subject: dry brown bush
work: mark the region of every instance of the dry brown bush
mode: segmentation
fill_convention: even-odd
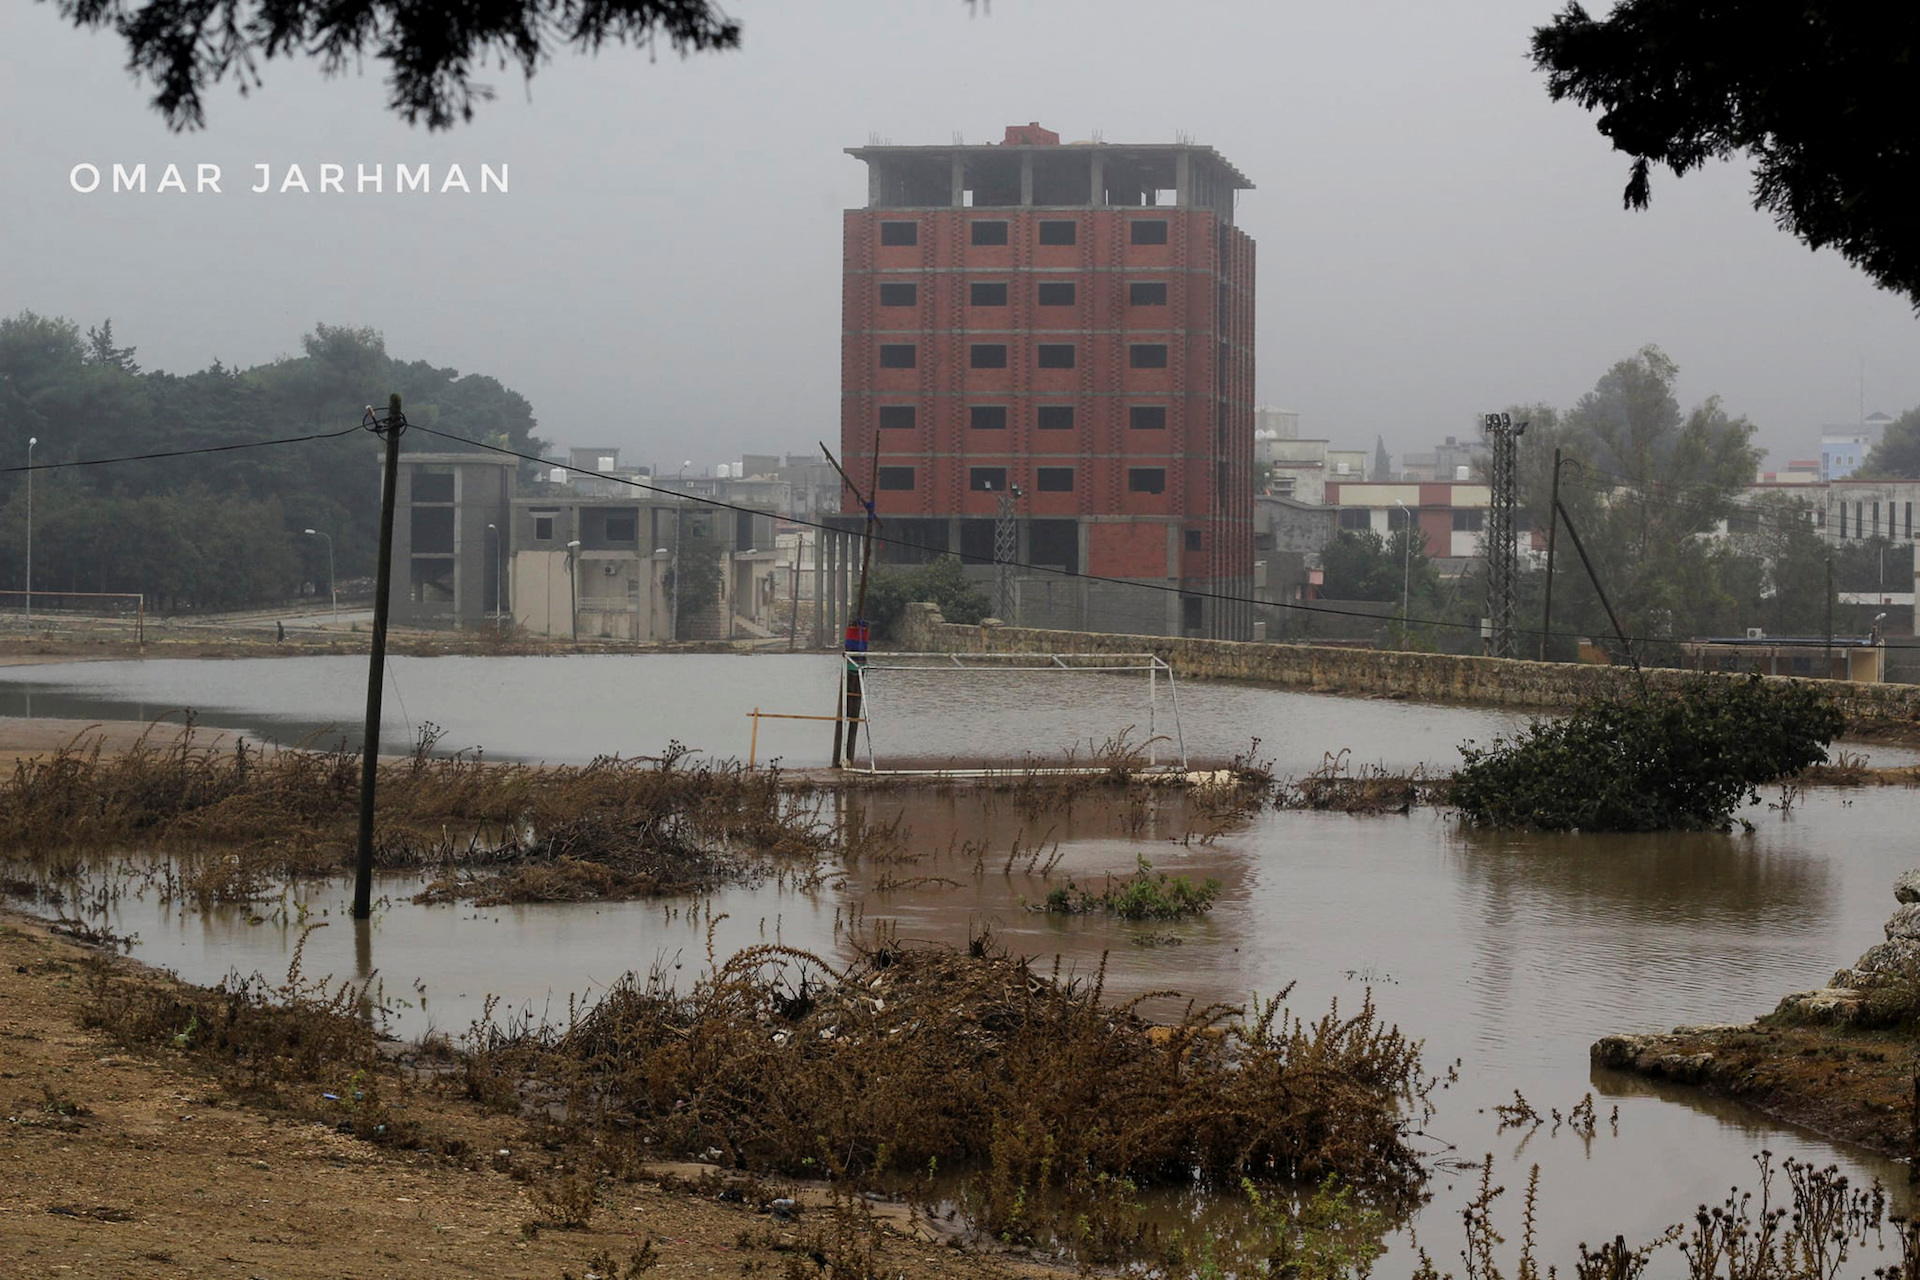
[[[1335,1008],[1313,1023],[1289,1015],[1278,1001],[1254,1008],[1196,1007],[1174,1028],[1151,1028],[1136,1012],[1144,997],[1116,1005],[1103,1000],[1101,973],[1073,979],[1007,956],[905,946],[882,936],[846,972],[811,954],[768,945],[739,953],[681,995],[660,976],[627,979],[568,1027],[480,1031],[467,1070],[472,1094],[497,1100],[532,1097],[560,1111],[576,1134],[622,1132],[664,1155],[715,1153],[724,1166],[872,1182],[937,1170],[965,1177],[961,1197],[977,1226],[999,1237],[1036,1240],[1099,1227],[1104,1238],[1076,1241],[1092,1256],[1118,1256],[1144,1227],[1126,1212],[1137,1186],[1191,1182],[1232,1188],[1243,1177],[1315,1181],[1333,1174],[1368,1198],[1401,1199],[1418,1192],[1426,1172],[1407,1140],[1426,1089],[1418,1044],[1380,1021],[1369,999],[1349,1017]]]
[[[694,762],[678,743],[652,759],[603,758],[581,767],[498,765],[472,755],[431,756],[437,730],[427,725],[414,754],[380,766],[375,861],[384,868],[442,867],[432,896],[514,900],[625,896],[684,891],[737,873],[741,857],[808,856],[824,851],[829,837],[817,821],[811,796],[784,786],[779,770],[749,770],[734,762]],[[138,845],[173,856],[169,889],[201,903],[256,899],[274,879],[337,874],[349,866],[356,840],[361,760],[343,746],[332,750],[213,748],[197,742],[191,724],[169,741],[151,732],[132,749],[116,755],[79,742],[15,765],[12,778],[0,784],[0,856],[43,871],[72,874],[78,855]]]

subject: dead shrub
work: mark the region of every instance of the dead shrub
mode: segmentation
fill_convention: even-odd
[[[978,954],[903,945],[890,937],[875,940],[846,972],[813,955],[771,945],[740,952],[680,995],[658,974],[625,980],[569,1027],[485,1030],[471,1046],[475,1094],[566,1100],[564,1124],[584,1134],[619,1130],[642,1136],[657,1152],[702,1155],[737,1168],[874,1183],[893,1171],[949,1170],[966,1178],[964,1204],[981,1229],[1020,1239],[1074,1235],[1073,1218],[1097,1202],[1106,1236],[1087,1247],[1111,1257],[1141,1228],[1121,1221],[1137,1186],[1191,1182],[1232,1188],[1242,1178],[1316,1181],[1335,1174],[1362,1196],[1399,1199],[1415,1194],[1427,1175],[1408,1141],[1412,1106],[1428,1089],[1416,1043],[1379,1021],[1370,999],[1349,1016],[1335,1008],[1313,1023],[1289,1015],[1280,1004],[1194,1008],[1169,1032],[1155,1032],[1135,1012],[1144,998],[1113,1005],[1102,999],[1103,972],[1074,979],[980,947]]]
[[[496,765],[474,754],[430,755],[439,731],[429,723],[410,758],[381,765],[375,831],[376,863],[385,869],[441,868],[429,897],[525,901],[685,892],[740,874],[745,859],[816,856],[829,846],[809,795],[785,789],[779,770],[750,770],[735,762],[694,762],[677,742],[653,759],[602,758],[579,768]],[[176,737],[162,742],[157,723],[132,749],[113,756],[77,740],[46,756],[19,762],[0,790],[0,855],[72,874],[75,856],[138,844],[171,856],[167,892],[200,905],[258,900],[276,880],[337,874],[350,867],[357,836],[360,758],[343,743],[330,750],[213,749],[195,738],[191,717]]]

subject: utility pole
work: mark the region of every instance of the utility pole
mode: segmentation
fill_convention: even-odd
[[[1621,626],[1594,568],[1585,550],[1573,521],[1563,508],[1556,508],[1560,519],[1567,524],[1570,537],[1621,644],[1636,674],[1641,677],[1642,691],[1645,692],[1645,680],[1630,640]]]
[[[31,630],[32,576],[32,532],[33,528],[32,505],[32,485],[33,475],[32,452],[37,443],[37,437],[30,437],[27,449],[26,500],[26,548],[25,571],[25,620],[27,628]]]
[[[1409,626],[1410,564],[1412,520],[1412,514],[1403,502],[1396,500],[1396,505],[1402,510],[1403,564],[1403,580],[1401,644],[1404,649]]]
[[[1017,558],[1017,526],[1015,520],[1015,504],[1025,494],[1016,483],[999,495],[994,535],[994,557],[996,569],[996,607],[1000,618],[1009,624],[1017,625],[1013,568]]]
[[[1556,539],[1558,523],[1560,470],[1562,461],[1561,450],[1556,448],[1554,455],[1549,513],[1549,521],[1543,615],[1539,648],[1539,661],[1548,661],[1548,648],[1552,625],[1552,608]]]
[[[858,730],[864,707],[864,686],[861,677],[870,643],[870,630],[864,614],[874,541],[879,524],[874,499],[875,489],[871,483],[866,496],[855,486],[831,451],[821,442],[822,452],[840,475],[845,486],[865,512],[861,565],[853,616],[846,626],[843,648],[845,663],[844,688],[840,699],[844,721],[844,748],[841,717],[836,717],[833,765],[837,768],[856,759]],[[878,448],[876,443],[873,461],[874,483],[877,484]]]
[[[1826,558],[1826,656],[1827,678],[1833,679],[1833,661],[1834,610],[1833,565],[1832,557],[1830,553]]]
[[[1516,570],[1516,441],[1526,428],[1526,422],[1514,423],[1508,413],[1488,413],[1483,418],[1484,431],[1489,440],[1491,495],[1484,543],[1488,569],[1487,612],[1491,627],[1489,656],[1514,658],[1513,611]]]
[[[379,418],[369,406],[362,424],[385,439],[379,546],[364,737],[358,838],[352,918],[365,921],[371,914],[374,818],[391,578],[391,564],[400,439],[406,427],[400,394],[391,395],[386,418]]]

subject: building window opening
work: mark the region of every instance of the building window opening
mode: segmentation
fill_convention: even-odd
[[[532,517],[533,527],[533,536],[535,541],[551,541],[554,537],[555,513],[534,513]]]
[[[882,429],[894,429],[911,430],[916,424],[916,405],[884,405],[879,407],[878,418],[878,426]]]
[[[970,285],[970,305],[978,307],[991,307],[1006,306],[1008,301],[1008,286],[1002,282],[975,282]]]
[[[1072,245],[1076,243],[1077,224],[1071,221],[1041,221],[1038,230],[1038,240],[1041,245]]]
[[[1166,368],[1168,363],[1168,348],[1166,344],[1145,344],[1137,343],[1129,345],[1129,354],[1130,366],[1134,368]]]
[[[997,220],[977,220],[971,223],[971,244],[977,246],[1005,246],[1008,242],[1008,222]]]
[[[882,283],[879,287],[880,304],[884,307],[911,307],[917,303],[917,286],[913,283]]]
[[[1143,219],[1130,222],[1130,242],[1135,245],[1163,245],[1167,243],[1167,223],[1163,220],[1150,220]]]
[[[1129,304],[1135,306],[1161,306],[1167,304],[1167,285],[1163,282],[1151,282],[1138,281],[1129,283]]]
[[[877,482],[879,490],[896,491],[909,491],[915,488],[915,468],[910,466],[883,466],[878,468]]]
[[[915,344],[882,344],[879,349],[879,363],[881,368],[900,369],[911,369],[916,367],[917,353]]]
[[[1007,367],[1007,348],[1005,344],[973,344],[970,349],[970,367],[977,369],[1002,369]]]
[[[973,429],[992,430],[1006,429],[1007,423],[1007,407],[1002,405],[973,405],[970,411],[970,425]]]
[[[637,517],[633,515],[608,515],[605,520],[604,533],[606,541],[630,543],[637,541]]]
[[[1037,304],[1044,307],[1059,306],[1072,306],[1075,302],[1075,285],[1070,282],[1048,282],[1037,285]]]
[[[969,488],[974,491],[1006,492],[1007,487],[1007,473],[1005,467],[971,467],[969,474]]]
[[[917,244],[917,235],[918,225],[915,221],[895,221],[881,222],[881,244],[885,246],[913,246]]]
[[[1133,429],[1153,430],[1164,429],[1167,424],[1167,411],[1165,406],[1153,405],[1136,405],[1129,408],[1129,426]]]
[[[1203,531],[1199,529],[1186,529],[1185,534],[1185,548],[1189,551],[1200,551],[1204,549],[1204,538]]]
[[[1165,468],[1140,468],[1128,469],[1128,487],[1130,492],[1153,494],[1160,494],[1165,492]]]
[[[1039,344],[1037,352],[1037,367],[1044,369],[1069,369],[1075,367],[1075,347],[1071,344]]]
[[[1039,467],[1036,473],[1037,489],[1042,492],[1071,492],[1073,488],[1073,477],[1074,469],[1070,467]]]
[[[1036,428],[1043,430],[1070,430],[1074,424],[1074,407],[1070,405],[1041,405],[1036,412]]]

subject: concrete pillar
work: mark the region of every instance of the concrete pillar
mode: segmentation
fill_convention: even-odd
[[[963,155],[957,151],[951,155],[951,203],[953,207],[962,207],[965,202],[964,196],[965,188],[965,168]]]
[[[1029,206],[1033,205],[1033,167],[1034,157],[1032,151],[1023,151],[1021,157],[1020,196],[1022,206]]]
[[[1096,148],[1091,157],[1091,180],[1089,196],[1089,203],[1097,207],[1106,205],[1104,183],[1104,157]]]
[[[1191,153],[1185,149],[1176,154],[1176,203],[1181,207],[1191,207],[1193,200]]]
[[[825,580],[823,543],[826,532],[822,529],[816,529],[813,534],[812,543],[813,565],[812,569],[813,585],[812,597],[813,603],[813,648],[824,648],[824,584]]]
[[[877,160],[870,160],[868,172],[869,178],[869,208],[881,208],[884,200],[883,164]]]

